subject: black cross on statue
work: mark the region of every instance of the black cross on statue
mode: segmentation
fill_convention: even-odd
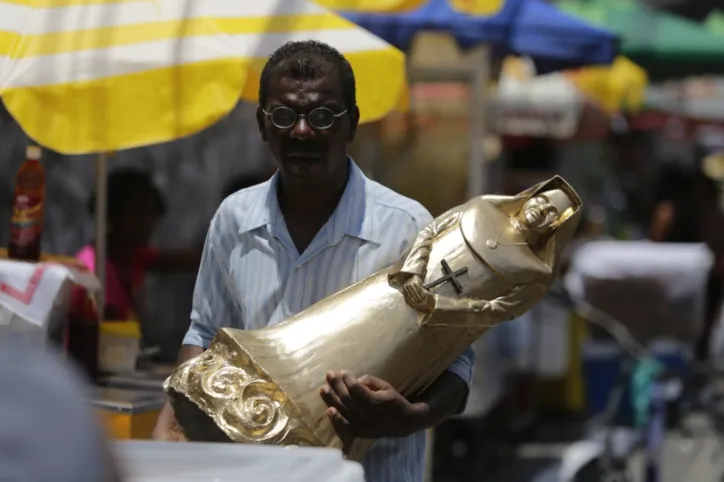
[[[428,290],[439,285],[449,281],[452,282],[454,290],[457,294],[461,294],[463,290],[462,286],[457,278],[457,276],[464,274],[469,270],[466,266],[457,271],[453,272],[447,261],[443,259],[441,262],[443,274],[445,274],[440,278],[424,285],[424,288]]]

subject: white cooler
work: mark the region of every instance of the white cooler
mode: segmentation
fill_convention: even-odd
[[[207,443],[184,443],[145,441],[114,441],[115,454],[127,482],[356,482],[364,482],[364,471],[360,464],[345,460],[339,450],[316,448],[291,448],[255,445]]]
[[[654,243],[646,241],[595,241],[582,246],[574,255],[570,269],[565,278],[565,285],[574,299],[587,301],[592,305],[614,317],[624,324],[640,342],[645,343],[654,339],[675,339],[684,343],[692,343],[699,335],[704,322],[705,294],[708,273],[713,263],[713,256],[705,244],[665,243]]]

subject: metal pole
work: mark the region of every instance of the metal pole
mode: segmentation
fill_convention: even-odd
[[[490,186],[486,174],[485,143],[487,135],[487,92],[490,73],[489,46],[481,46],[473,59],[472,92],[470,120],[470,145],[468,179],[468,198],[476,197],[486,192]]]
[[[433,482],[434,479],[433,474],[434,450],[434,439],[435,437],[434,428],[431,428],[426,431],[426,451],[425,458],[426,462],[424,482]]]
[[[652,384],[649,390],[650,396],[649,418],[645,436],[644,471],[644,482],[660,482],[662,478],[661,470],[662,456],[662,450],[665,442],[666,422],[666,406],[665,389],[661,380],[657,379]]]
[[[96,190],[95,223],[95,270],[101,285],[101,289],[97,296],[97,307],[99,319],[103,320],[105,303],[106,275],[105,277],[107,253],[106,247],[107,237],[107,154],[103,153],[98,155],[96,165]]]

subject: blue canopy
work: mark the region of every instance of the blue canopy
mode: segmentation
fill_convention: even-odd
[[[589,25],[564,13],[542,0],[507,0],[498,14],[486,17],[469,15],[455,10],[447,0],[429,0],[427,4],[415,11],[397,14],[386,14],[342,12],[343,16],[404,51],[408,50],[415,34],[424,31],[446,32],[453,35],[462,50],[482,44],[492,45],[495,55],[518,55],[532,57],[539,73],[596,64],[611,64],[618,52],[618,37],[603,29]]]

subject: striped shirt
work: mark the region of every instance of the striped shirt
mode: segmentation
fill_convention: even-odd
[[[182,343],[207,348],[219,328],[256,329],[279,323],[332,294],[394,263],[412,243],[420,229],[432,220],[431,215],[418,203],[366,178],[354,162],[350,161],[350,174],[347,185],[335,211],[303,253],[299,254],[288,232],[277,199],[278,173],[265,183],[239,191],[224,200],[211,222],[194,293],[190,328]],[[367,482],[423,482],[426,433],[420,432],[406,438],[379,439],[366,455],[363,461]],[[450,365],[449,369],[470,384],[474,355],[471,349]]]

